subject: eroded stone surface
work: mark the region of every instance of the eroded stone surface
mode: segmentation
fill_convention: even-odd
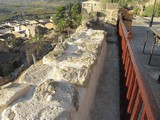
[[[71,107],[70,109],[75,108],[73,109],[78,110],[79,104],[79,96],[77,91],[75,87],[73,87],[75,86],[68,83],[64,82],[53,81],[55,80],[52,79],[48,79],[50,80],[47,80],[43,83],[41,84],[37,87],[33,97],[35,99],[37,99],[37,101],[44,101],[48,102],[57,101],[62,104],[66,106]]]
[[[51,75],[49,76],[52,78],[54,78],[58,80],[62,79],[69,82],[80,86],[84,86],[87,85],[88,80],[90,76],[90,70],[83,66],[84,67],[79,68],[69,67],[59,68],[55,68]]]
[[[77,62],[83,58],[85,57],[80,55],[83,53],[84,51],[84,53],[88,52],[92,58],[93,54],[94,55],[98,54],[100,52],[102,44],[103,39],[104,41],[105,35],[106,33],[104,31],[92,30],[87,30],[89,31],[84,31],[80,33],[76,33],[71,36],[72,37],[68,39],[62,44],[58,44],[60,45],[56,46],[55,50],[50,52],[50,53],[43,58],[43,63],[46,64],[53,66],[58,66],[61,62],[65,61],[69,58],[71,58],[75,57]],[[85,55],[87,54],[82,54]]]
[[[53,69],[50,75],[50,78],[59,79],[61,80],[62,79],[71,83],[82,86],[85,86],[89,77],[89,73],[95,64],[99,55],[101,51],[103,40],[105,39],[106,35],[107,34],[103,31],[99,30],[90,30],[90,29],[85,31],[85,30],[81,32],[75,33],[68,39],[64,42],[56,46],[55,50],[50,52],[50,53],[43,58],[43,64],[46,64],[53,67]]]
[[[69,111],[68,111],[64,108],[62,108],[59,104],[54,102],[50,103],[42,101],[38,101],[30,100],[32,101],[22,102],[18,103],[11,108],[8,108],[3,111],[2,116],[2,120],[70,120]]]
[[[39,86],[38,85],[35,92],[31,100],[23,102],[18,103],[2,112],[2,120],[12,119],[15,120],[33,119],[42,120],[46,119],[47,120],[70,120],[70,112],[72,112],[77,111],[79,106],[79,96],[75,86],[68,83],[55,81],[51,79],[50,80],[46,80],[43,84],[42,82]]]
[[[41,61],[33,65],[24,72],[21,76],[19,80],[19,82],[30,84],[35,85],[37,85],[43,81],[46,77],[52,68],[52,67],[49,66],[41,63],[43,62]]]
[[[23,94],[27,93],[30,88],[30,86],[26,84],[12,83],[4,87],[0,90],[0,109],[6,107],[13,102],[18,98],[22,96]]]

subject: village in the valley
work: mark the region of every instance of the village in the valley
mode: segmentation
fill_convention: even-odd
[[[0,65],[0,76],[5,76],[16,68],[20,67],[20,66],[25,63],[22,62],[29,62],[30,65],[33,62],[29,60],[31,59],[31,55],[39,54],[35,52],[40,51],[39,49],[42,49],[40,45],[34,45],[35,40],[36,41],[39,41],[39,39],[43,40],[42,36],[48,32],[56,28],[52,21],[48,20],[26,20],[21,22],[15,21],[5,22],[1,23],[0,28],[0,53],[1,51],[0,58],[1,56]],[[27,57],[28,61],[21,61],[25,59],[27,53],[30,54],[30,56],[28,55]],[[26,48],[29,47],[29,43],[30,44],[30,48]]]

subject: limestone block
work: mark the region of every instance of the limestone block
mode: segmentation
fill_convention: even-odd
[[[30,88],[30,85],[24,84],[15,83],[11,83],[7,85],[4,87],[3,85],[3,87],[0,91],[0,108],[4,108],[6,107],[13,102],[18,98],[25,94],[26,93],[27,93]]]
[[[49,66],[41,63],[43,62],[41,61],[39,62],[38,62],[35,64],[34,64],[31,66],[20,76],[19,81],[19,82],[24,83],[35,85],[37,85],[43,81],[47,76],[50,71],[51,71],[52,67]]]
[[[79,95],[75,86],[65,82],[60,82],[52,80],[54,79],[49,79],[39,85],[38,85],[32,98],[32,99],[29,100],[24,102],[20,102],[14,105],[9,108],[5,109],[2,114],[2,120],[47,120],[70,120],[71,116],[75,112],[78,110],[79,106]]]
[[[96,55],[95,55],[90,52],[85,52],[81,53],[81,55],[76,57],[75,56],[73,57],[68,57],[66,60],[59,63],[59,68],[70,67],[80,69],[83,67],[86,67],[87,69],[91,69],[91,67],[95,64],[96,60],[95,62],[96,58]]]
[[[77,85],[80,86],[86,86],[88,82],[90,75],[90,69],[87,68],[83,66],[82,68],[67,67],[63,68],[58,68],[54,70],[50,76],[50,78],[53,78],[59,80],[63,79],[64,80]]]
[[[71,37],[71,38],[66,40],[61,46],[56,46],[56,49],[43,58],[43,64],[46,64],[53,67],[53,69],[51,73],[49,78],[58,79],[56,80],[62,79],[71,83],[81,86],[85,86],[90,75],[89,73],[95,64],[97,60],[98,55],[100,54],[103,42],[106,36],[106,34],[104,31],[98,30],[86,30],[88,31],[83,31],[79,33],[74,33]],[[63,50],[62,48],[63,46]]]
[[[2,120],[70,120],[70,116],[69,111],[68,111],[64,108],[63,108],[57,103],[58,104],[52,102],[52,103],[41,101],[36,101],[32,100],[30,101],[17,103],[17,104],[10,108],[5,109],[2,114]]]
[[[80,33],[76,33],[72,35],[70,39],[68,39],[60,45],[56,46],[56,48],[43,58],[43,64],[47,64],[51,66],[58,66],[58,64],[65,61],[69,61],[72,62],[68,59],[74,59],[75,57],[77,64],[79,60],[85,60],[89,61],[89,59],[84,59],[82,58],[87,58],[83,56],[88,56],[87,54],[90,54],[90,57],[95,59],[96,56],[95,55],[99,54],[101,49],[102,43],[102,42],[105,38],[106,33],[102,31],[94,30],[89,30],[85,31],[84,33],[84,31]],[[86,54],[82,54],[83,52],[87,52],[88,53]],[[92,62],[92,59],[91,60]]]
[[[48,79],[50,80],[47,80],[43,83],[41,84],[37,87],[33,97],[35,99],[37,99],[37,101],[42,101],[51,102],[56,101],[60,103],[64,106],[68,108],[74,110],[72,111],[78,110],[79,104],[79,96],[77,90],[75,86],[70,84],[69,83],[60,81],[61,82],[55,81],[52,79]]]
[[[75,43],[78,47],[79,50],[86,52],[90,52],[91,55],[92,53],[95,54],[99,54],[100,51],[99,51],[101,47],[100,46],[102,45],[102,41],[98,41],[98,38],[97,40],[95,39],[92,40],[92,41],[89,39],[77,39],[79,40],[75,41]]]
[[[66,45],[59,43],[58,43],[53,51],[52,51],[45,56],[43,58],[43,64],[47,64],[51,66],[56,66],[54,65],[58,64],[59,60],[58,62],[58,58],[62,56],[64,52],[64,49],[66,48],[62,47]]]

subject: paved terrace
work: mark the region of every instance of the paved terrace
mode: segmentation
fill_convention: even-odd
[[[148,20],[143,18],[137,17],[133,20],[132,27],[133,39],[130,41],[131,47],[133,51],[136,61],[136,65],[137,64],[139,69],[142,74],[142,76],[145,80],[149,81],[150,86],[153,92],[155,98],[158,104],[158,105],[160,109],[160,84],[157,83],[158,77],[160,74],[160,47],[155,46],[154,53],[153,51],[153,56],[151,60],[151,64],[149,66],[148,63],[151,51],[153,37],[152,32],[149,33],[149,37],[146,46],[144,55],[143,52],[142,52],[145,39],[147,28],[148,30]],[[156,21],[153,25],[154,26],[160,25],[160,21]]]

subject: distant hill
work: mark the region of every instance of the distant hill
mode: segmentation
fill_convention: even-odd
[[[0,3],[6,3],[19,2],[39,2],[37,1],[44,2],[77,2],[75,1],[80,2],[83,0],[0,0]]]
[[[80,2],[83,0],[0,0],[0,22],[9,20],[20,20],[18,21],[25,19],[43,19],[47,18],[47,19],[53,14],[56,7],[62,5],[68,5],[68,3]]]
[[[83,0],[0,0],[0,4],[15,5],[19,5],[26,4],[30,5],[38,2],[41,3],[51,3],[63,5],[72,2],[70,3],[77,2],[81,3]]]

